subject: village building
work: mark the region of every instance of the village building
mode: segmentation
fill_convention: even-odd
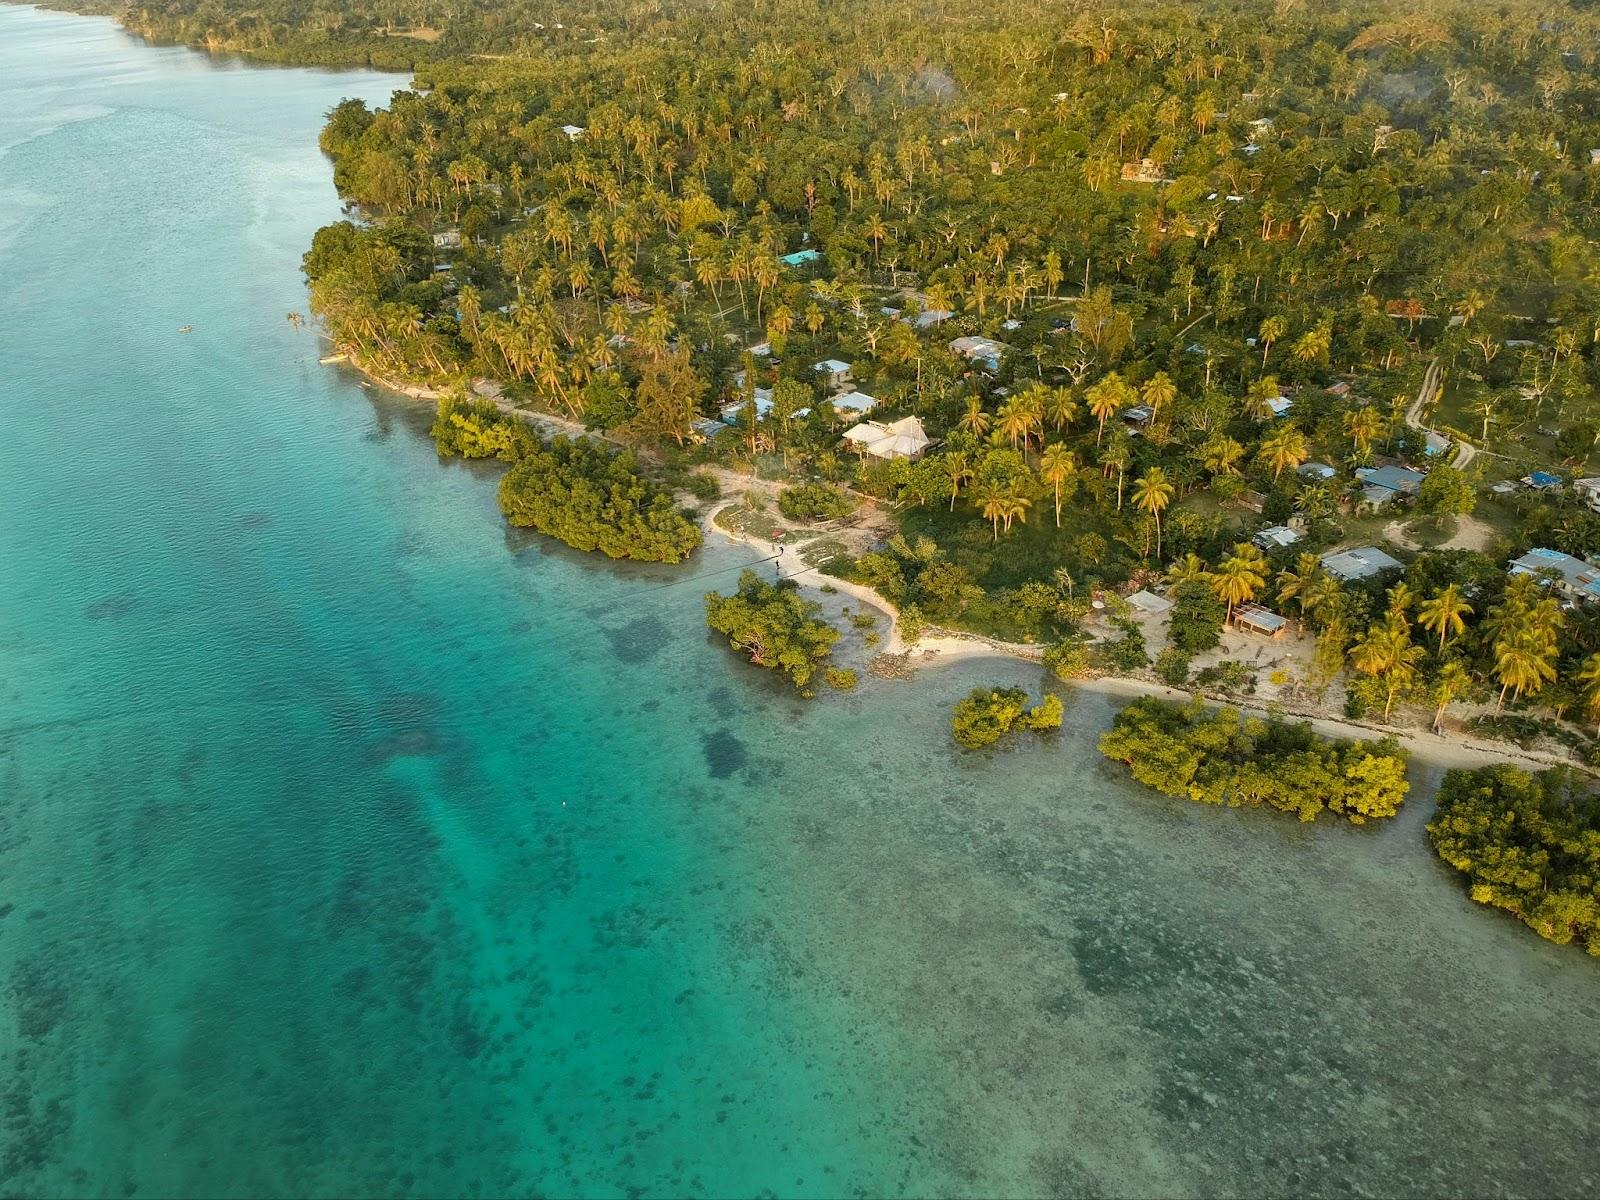
[[[1249,633],[1275,640],[1283,636],[1287,628],[1287,621],[1285,617],[1261,606],[1253,604],[1242,604],[1233,609],[1232,620],[1233,627],[1242,632]]]
[[[587,132],[585,128],[574,124],[566,124],[561,127],[561,132],[567,137],[569,141],[575,142],[581,139]]]
[[[1375,577],[1390,571],[1403,570],[1403,564],[1376,546],[1365,546],[1327,554],[1321,558],[1321,565],[1330,575],[1342,582],[1353,582]]]
[[[1362,501],[1374,508],[1384,507],[1398,498],[1410,498],[1417,495],[1426,476],[1422,473],[1408,468],[1396,466],[1384,466],[1375,468],[1358,468],[1354,474],[1363,484]]]
[[[462,235],[459,229],[448,229],[432,234],[432,245],[437,249],[459,249],[462,245]]]
[[[1265,552],[1289,548],[1303,539],[1304,533],[1285,525],[1278,525],[1259,530],[1251,539],[1252,544]]]
[[[862,452],[884,460],[918,458],[932,443],[916,417],[906,417],[887,425],[874,422],[864,422],[853,427],[844,434],[844,438]]]
[[[865,415],[875,408],[878,402],[874,397],[860,391],[850,390],[835,396],[832,401],[835,412]]]
[[[814,371],[823,377],[824,385],[836,391],[846,389],[852,381],[852,367],[849,363],[835,359],[827,359],[814,364]]]
[[[1536,547],[1509,563],[1509,573],[1513,575],[1533,575],[1551,584],[1559,593],[1576,602],[1592,602],[1600,600],[1600,568],[1586,561],[1550,548]]]
[[[996,370],[1004,353],[1009,349],[1005,344],[986,337],[967,336],[956,338],[949,343],[949,349],[975,365],[981,364],[986,366],[991,370]]]

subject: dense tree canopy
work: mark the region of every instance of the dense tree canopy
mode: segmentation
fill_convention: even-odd
[[[1315,736],[1309,725],[1246,717],[1233,708],[1210,709],[1197,700],[1184,706],[1145,696],[1123,709],[1099,744],[1103,754],[1126,765],[1136,780],[1167,795],[1232,806],[1267,804],[1310,821],[1326,810],[1356,823],[1395,815],[1408,790],[1404,755],[1395,742],[1335,742]]]
[[[1546,939],[1562,944],[1578,940],[1592,955],[1600,955],[1600,805],[1590,781],[1561,769],[1532,774],[1507,764],[1475,770],[1454,770],[1446,774],[1438,796],[1436,816],[1427,829],[1441,859],[1467,876],[1472,900],[1511,912]]]
[[[809,694],[811,682],[819,667],[827,660],[840,637],[839,631],[821,617],[821,605],[802,596],[793,580],[770,583],[748,570],[741,572],[736,592],[726,596],[713,591],[706,596],[707,622],[710,628],[727,636],[732,647],[747,655],[753,664],[782,672],[804,693]]]

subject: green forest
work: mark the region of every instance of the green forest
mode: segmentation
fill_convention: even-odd
[[[1575,484],[1600,468],[1600,19],[1581,4],[1213,3],[1194,5],[753,3],[379,3],[180,1],[132,6],[122,19],[144,35],[284,61],[364,63],[416,71],[381,110],[341,103],[321,134],[349,218],[319,232],[305,259],[313,310],[340,350],[383,378],[449,389],[492,379],[511,404],[555,415],[635,449],[641,469],[719,467],[793,489],[784,513],[824,520],[869,504],[890,515],[900,535],[826,569],[879,588],[917,629],[923,622],[1051,647],[1058,673],[1155,671],[1168,682],[1252,685],[1228,662],[1193,668],[1242,609],[1267,605],[1317,645],[1279,692],[1382,721],[1471,718],[1484,734],[1564,737],[1585,755],[1600,706],[1600,597],[1507,571],[1508,560],[1538,546],[1578,558],[1600,551],[1600,514]],[[1180,627],[1154,657],[1117,603],[1140,586],[1182,598]],[[1381,544],[1395,567],[1358,580],[1323,568],[1327,552]],[[915,424],[904,451],[873,440],[905,420]],[[1259,542],[1261,530],[1287,527],[1295,541]]]

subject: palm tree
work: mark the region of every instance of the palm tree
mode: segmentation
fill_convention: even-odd
[[[1293,426],[1285,425],[1277,429],[1262,442],[1259,451],[1259,457],[1273,468],[1273,476],[1275,483],[1285,468],[1296,468],[1309,458],[1309,447],[1305,434]]]
[[[1052,388],[1044,403],[1044,415],[1053,425],[1056,432],[1060,433],[1063,427],[1076,419],[1079,407],[1071,389],[1064,387]]]
[[[1511,691],[1514,699],[1537,694],[1545,682],[1555,678],[1555,647],[1544,638],[1539,630],[1524,628],[1510,631],[1494,644],[1495,672],[1502,684],[1496,706],[1497,713],[1502,707],[1507,691]]]
[[[1132,389],[1117,373],[1111,372],[1089,388],[1085,397],[1090,410],[1098,422],[1097,447],[1103,438],[1106,422],[1129,402]]]
[[[1583,693],[1585,713],[1592,722],[1600,723],[1600,652],[1586,658],[1580,668],[1573,676],[1573,680],[1583,686]]]
[[[1217,435],[1208,440],[1201,448],[1202,460],[1206,470],[1214,476],[1230,476],[1238,473],[1238,463],[1244,453],[1244,447],[1236,440],[1225,435]]]
[[[1040,459],[1040,477],[1054,490],[1055,526],[1060,527],[1064,485],[1074,478],[1076,470],[1075,455],[1060,442],[1047,445]]]
[[[1000,521],[1007,515],[1009,498],[1005,490],[993,483],[985,483],[980,485],[973,497],[973,501],[980,509],[984,518],[991,521],[993,530],[993,542],[998,542]]]
[[[976,437],[980,438],[987,433],[993,420],[983,407],[981,400],[975,396],[968,399],[965,411],[958,423],[960,428]]]
[[[955,506],[961,487],[973,478],[973,470],[965,453],[949,453],[943,458],[944,468],[950,481],[951,489],[950,511],[954,511]]]
[[[1027,512],[1033,501],[1018,489],[1014,483],[1009,483],[1000,493],[1001,513],[1005,531],[1009,533],[1014,520],[1019,520],[1025,523]]]
[[[1452,583],[1423,603],[1418,612],[1418,620],[1422,627],[1439,635],[1439,654],[1443,654],[1448,638],[1461,635],[1465,627],[1465,617],[1472,615],[1474,610],[1466,600],[1459,585]]]
[[[1262,365],[1265,366],[1272,346],[1287,331],[1287,321],[1282,316],[1274,315],[1266,318],[1262,321],[1258,331],[1260,341],[1262,345]]]
[[[1459,659],[1453,657],[1443,664],[1433,684],[1433,695],[1437,702],[1437,707],[1432,725],[1435,732],[1440,732],[1447,705],[1467,691],[1471,684],[1471,675]]]
[[[1159,415],[1163,409],[1177,399],[1178,387],[1166,372],[1158,370],[1144,386],[1141,395],[1142,402],[1150,408],[1153,414]]]
[[[1162,514],[1173,498],[1176,488],[1163,467],[1155,466],[1148,469],[1136,483],[1132,498],[1135,507],[1150,514],[1155,521],[1157,558],[1158,563],[1162,555]]]
[[[1373,626],[1352,645],[1350,652],[1352,664],[1357,671],[1375,678],[1382,677],[1387,697],[1382,720],[1388,721],[1394,700],[1415,674],[1416,664],[1425,652],[1410,641],[1408,623],[1401,614],[1392,612],[1385,624]]]
[[[301,328],[305,320],[304,315],[296,311],[291,311],[287,313],[287,319],[291,326],[297,330]]]
[[[1286,605],[1293,603],[1299,610],[1299,624],[1303,634],[1307,614],[1304,605],[1317,579],[1322,573],[1320,561],[1315,554],[1303,553],[1298,556],[1294,569],[1281,571],[1277,578],[1279,603]]]
[[[1191,551],[1176,560],[1167,570],[1166,577],[1169,584],[1174,588],[1193,583],[1209,583],[1212,577],[1203,560],[1198,555]]]
[[[1281,390],[1276,376],[1268,375],[1254,381],[1247,390],[1242,406],[1243,413],[1252,419],[1263,420],[1273,415],[1271,402],[1279,397]]]
[[[1230,621],[1234,608],[1253,599],[1265,584],[1265,558],[1258,549],[1248,543],[1241,543],[1235,547],[1232,555],[1221,562],[1213,576],[1213,590],[1226,606],[1226,619]]]
[[[1004,402],[999,410],[998,432],[1007,439],[1012,449],[1016,449],[1018,440],[1025,440],[1031,433],[1033,418],[1020,397],[1011,397]]]
[[[1369,452],[1373,443],[1383,434],[1384,422],[1380,413],[1374,407],[1365,406],[1345,413],[1342,420],[1344,429],[1360,456],[1365,457]]]

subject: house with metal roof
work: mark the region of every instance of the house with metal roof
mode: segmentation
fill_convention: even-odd
[[[878,402],[874,397],[858,391],[850,390],[834,397],[831,402],[837,412],[850,412],[864,415],[872,410]]]
[[[1320,560],[1323,568],[1331,575],[1342,582],[1352,582],[1375,577],[1389,571],[1403,570],[1403,564],[1376,546],[1366,546],[1324,555]]]
[[[1234,627],[1240,631],[1275,639],[1282,637],[1287,628],[1287,621],[1285,617],[1261,606],[1253,604],[1244,604],[1236,607],[1233,612],[1232,621]]]
[[[1297,468],[1296,473],[1300,478],[1321,481],[1332,479],[1336,474],[1335,468],[1328,464],[1320,462],[1307,462]]]
[[[1510,562],[1508,571],[1513,575],[1533,575],[1549,582],[1561,593],[1574,600],[1588,602],[1600,601],[1600,568],[1582,559],[1549,548],[1537,547]]]
[[[1363,489],[1363,501],[1375,507],[1381,507],[1400,497],[1414,497],[1418,492],[1425,475],[1409,468],[1394,466],[1384,466],[1375,468],[1358,468],[1355,472],[1356,477],[1365,485]]]
[[[1302,532],[1284,525],[1277,525],[1260,530],[1251,539],[1251,543],[1267,553],[1277,549],[1285,549],[1299,542],[1304,536]]]
[[[1294,406],[1294,401],[1286,396],[1280,395],[1268,400],[1267,405],[1275,418],[1284,417]]]
[[[954,316],[953,311],[940,309],[929,309],[921,312],[911,319],[912,326],[919,331],[926,331]]]
[[[814,364],[814,371],[825,378],[826,385],[837,390],[845,389],[851,381],[852,364],[836,359],[828,359]]]
[[[1009,348],[1005,344],[990,338],[969,336],[956,338],[949,343],[949,350],[962,356],[975,365],[982,364],[993,370],[997,369],[1003,355]]]
[[[803,249],[780,257],[778,261],[785,266],[797,268],[820,260],[822,256],[816,249]]]

